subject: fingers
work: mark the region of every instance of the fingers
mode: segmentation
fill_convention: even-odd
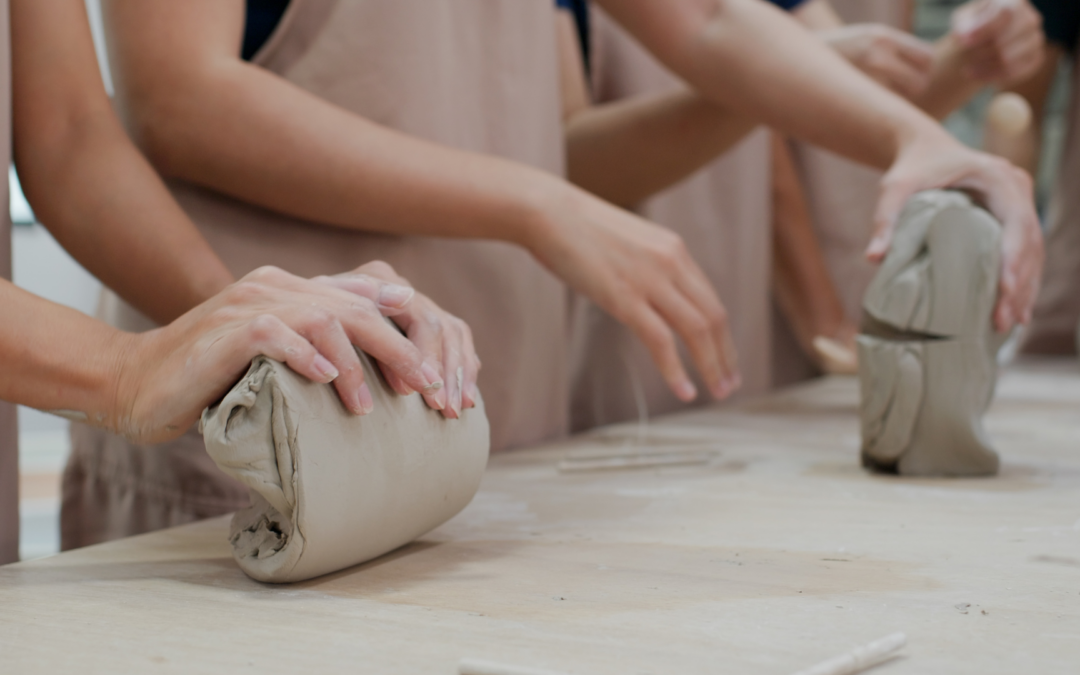
[[[256,317],[246,325],[245,330],[239,334],[239,340],[235,347],[244,353],[238,360],[242,362],[249,362],[258,355],[264,355],[274,360],[284,363],[297,373],[315,382],[328,383],[338,377],[340,371],[306,339],[294,331],[278,317],[270,314],[265,314]]]
[[[681,277],[678,288],[674,289],[664,304],[670,311],[660,311],[662,316],[669,317],[676,325],[684,327],[679,331],[690,350],[692,357],[711,393],[718,399],[725,399],[741,385],[737,354],[730,331],[727,313],[708,280],[694,264],[691,275]]]
[[[463,321],[459,321],[462,331],[463,352],[466,356],[462,392],[462,403],[464,408],[472,408],[476,406],[480,397],[477,382],[481,364],[476,352],[473,336],[470,327]]]
[[[425,357],[418,345],[402,334],[385,320],[372,302],[358,299],[347,311],[343,310],[338,313],[345,333],[350,341],[384,366],[401,380],[388,377],[396,392],[403,393],[409,390],[422,392],[429,404],[438,409],[445,405],[445,398],[437,394],[445,385],[438,369],[425,362]]]
[[[868,260],[875,263],[880,263],[884,258],[890,247],[896,222],[907,200],[918,190],[917,186],[888,174],[881,180],[881,189],[874,216],[874,232],[865,254]]]
[[[929,74],[933,66],[934,56],[934,46],[903,31],[893,30],[893,37],[897,54],[919,72]]]
[[[645,345],[669,387],[681,401],[690,402],[696,398],[698,392],[686,372],[679,357],[673,332],[663,318],[646,305],[642,305],[631,319],[625,322],[635,332]]]
[[[930,74],[928,70],[919,69],[895,53],[891,52],[886,52],[876,57],[877,69],[884,84],[901,95],[909,99],[917,97],[926,89],[930,81]]]
[[[456,386],[457,372],[447,372],[446,366],[445,343],[443,336],[443,313],[429,300],[421,296],[416,303],[405,312],[395,317],[394,321],[405,331],[409,341],[415,346],[428,380],[437,379],[438,386],[416,387],[430,408],[442,411],[448,416],[451,411],[451,386]]]
[[[385,316],[392,316],[404,310],[415,295],[415,290],[410,287],[385,281],[365,274],[350,273],[341,275],[316,277],[312,281],[334,288],[346,291],[373,301]]]
[[[315,317],[298,332],[335,366],[339,373],[338,377],[334,380],[334,385],[342,402],[351,413],[358,415],[366,415],[374,410],[374,402],[370,389],[366,383],[362,365],[349,337],[337,318],[328,312],[315,312]]]

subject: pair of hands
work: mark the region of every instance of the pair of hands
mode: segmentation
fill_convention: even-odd
[[[115,391],[117,431],[136,442],[153,443],[176,437],[192,425],[206,406],[219,399],[244,373],[255,356],[264,355],[285,363],[296,372],[316,382],[333,383],[344,405],[355,414],[366,414],[373,409],[372,396],[353,345],[375,358],[392,389],[402,396],[420,392],[427,404],[449,418],[459,418],[461,410],[475,406],[479,396],[475,381],[480,367],[469,326],[414,290],[387,265],[376,261],[346,274],[307,280],[271,267],[258,269],[168,325],[143,334],[126,335],[117,360]],[[382,317],[390,317],[404,335]]]
[[[1043,34],[1041,14],[1026,0],[973,0],[960,7],[952,16],[950,35],[961,55],[965,75],[977,81],[989,84],[1008,85],[1024,80],[1036,71],[1044,58],[1045,38]],[[856,24],[820,32],[821,36],[850,62],[881,83],[907,98],[915,98],[925,91],[931,80],[935,51],[933,46],[903,31],[879,24]]]
[[[940,129],[927,128],[924,133],[901,148],[897,160],[884,178],[874,221],[875,234],[866,254],[871,261],[880,262],[888,251],[895,222],[908,198],[920,190],[947,187],[971,191],[1002,223],[1004,227],[1003,267],[994,319],[998,331],[1005,332],[1016,324],[1029,322],[1039,286],[1044,255],[1042,234],[1033,203],[1033,188],[1031,176],[1002,159],[970,150]],[[953,13],[950,37],[962,54],[964,75],[981,82],[1003,85],[1020,81],[1034,73],[1043,62],[1045,42],[1041,16],[1028,0],[972,0]],[[934,48],[904,32],[876,24],[862,24],[823,32],[827,41],[858,68],[903,96],[914,99],[928,87],[934,63]]]

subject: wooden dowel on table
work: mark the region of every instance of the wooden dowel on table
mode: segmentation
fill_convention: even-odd
[[[794,675],[854,675],[879,664],[893,657],[906,643],[906,634],[897,632],[840,656],[836,657],[805,670],[800,671]]]

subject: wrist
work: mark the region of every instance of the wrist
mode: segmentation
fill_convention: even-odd
[[[95,426],[104,426],[114,433],[123,434],[131,427],[136,399],[141,386],[139,376],[142,371],[143,356],[145,344],[156,331],[136,334],[118,331],[110,341],[108,350],[103,350],[101,367],[103,374],[100,390],[100,404],[98,408],[103,411],[103,419],[94,419],[88,421]]]
[[[511,241],[527,250],[543,263],[553,242],[558,239],[563,225],[569,218],[568,214],[575,206],[578,196],[574,187],[567,182],[549,174],[539,174],[541,179],[532,181],[524,188],[521,203],[521,214],[516,220],[518,226],[512,230]]]

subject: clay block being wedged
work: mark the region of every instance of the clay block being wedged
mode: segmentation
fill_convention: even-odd
[[[388,385],[371,359],[358,351],[375,404],[375,411],[363,416],[352,415],[342,405],[332,385],[310,382],[282,364],[263,357],[256,358],[244,378],[216,405],[203,412],[202,429],[208,452],[220,469],[249,487],[253,505],[234,514],[230,534],[234,557],[245,573],[260,581],[280,583],[302,581],[367,561],[408,543],[451,518],[468,504],[477,490],[488,460],[489,428],[482,401],[454,421],[427,407],[420,395],[399,396]]]
[[[991,317],[997,294],[1001,228],[991,216],[959,192],[931,191],[913,197],[900,217],[890,252],[867,292],[863,305],[867,315],[858,341],[860,377],[863,464],[872,470],[922,476],[966,476],[996,474],[999,462],[982,425],[982,417],[993,396],[997,370],[996,357],[1005,337],[994,332]]]

